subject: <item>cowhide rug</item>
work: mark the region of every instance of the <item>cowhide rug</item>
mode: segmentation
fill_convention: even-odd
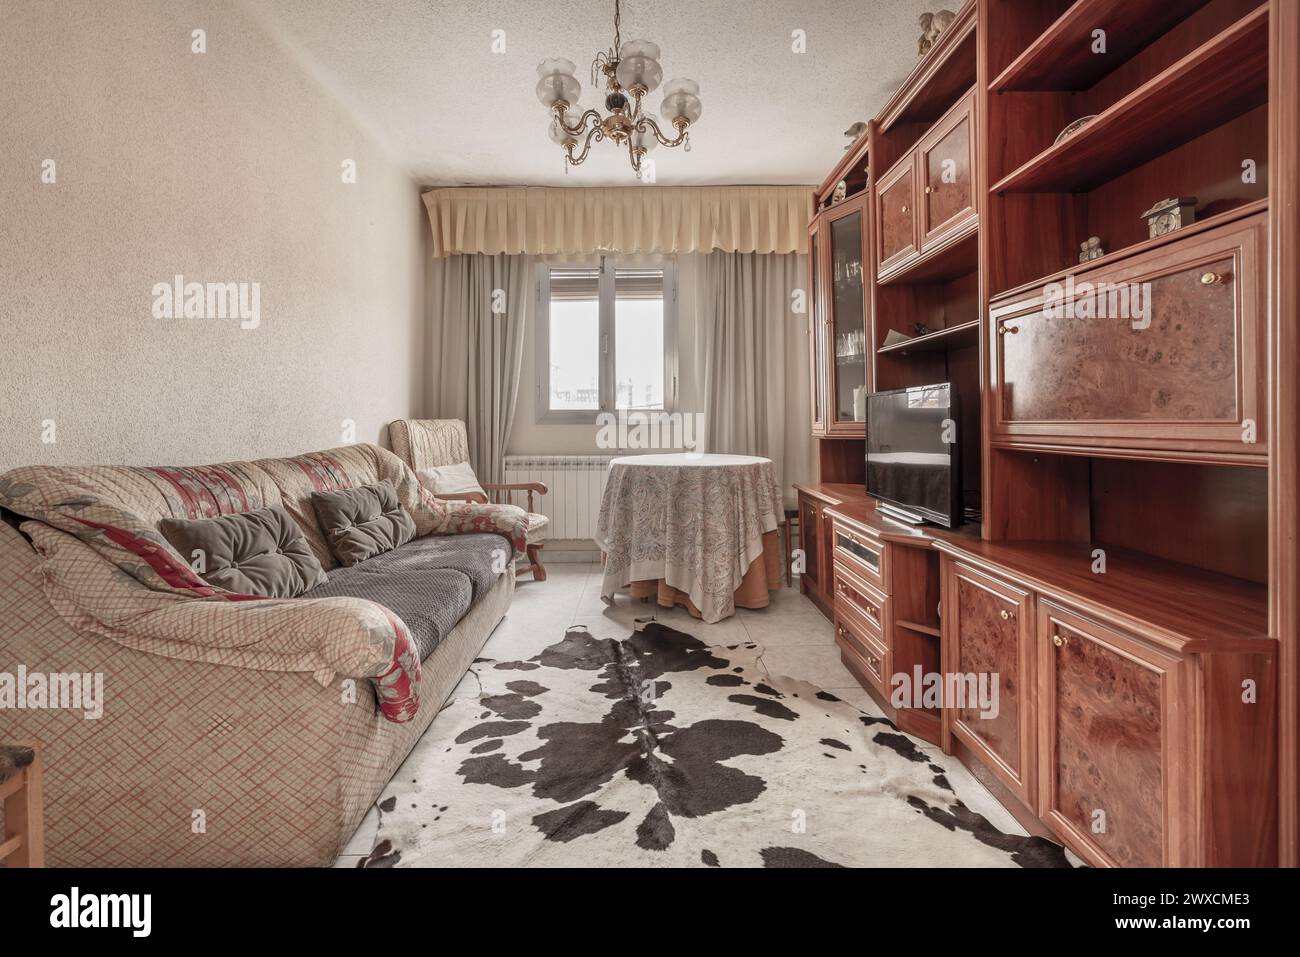
[[[959,801],[947,779],[952,759],[921,748],[884,718],[869,716],[830,694],[791,678],[768,678],[758,664],[759,645],[713,646],[654,622],[622,642],[598,638],[578,627],[528,661],[476,661],[482,696],[455,699],[432,724],[381,797],[377,844],[361,866],[819,866],[1070,866],[1060,848],[1046,840],[1003,833]]]

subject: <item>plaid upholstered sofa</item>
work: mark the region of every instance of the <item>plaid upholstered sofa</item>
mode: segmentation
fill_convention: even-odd
[[[337,567],[314,516],[310,493],[388,481],[416,523],[417,544],[430,534],[495,533],[522,555],[527,527],[525,512],[515,507],[439,502],[422,489],[411,470],[392,453],[374,446],[359,445],[294,457],[200,467],[24,467],[0,477],[0,738],[41,742],[45,764],[46,862],[52,866],[310,866],[331,864],[374,799],[436,714],[508,607],[515,586],[512,561],[422,662],[405,622],[383,605],[355,597],[251,599],[207,585],[156,530],[161,519],[209,517],[277,505],[289,512],[326,571]],[[102,716],[68,704],[75,679],[89,688],[102,676]]]

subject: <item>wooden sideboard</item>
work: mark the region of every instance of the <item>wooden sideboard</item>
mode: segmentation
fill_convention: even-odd
[[[1264,866],[1277,864],[1276,786],[1277,642],[1267,636],[1267,590],[1262,586],[1137,553],[1111,550],[1102,565],[1086,547],[1052,543],[992,543],[973,530],[906,529],[878,514],[871,499],[822,506],[834,573],[830,589],[836,638],[843,662],[898,727],[959,756],[1030,831],[1049,834],[1094,866]],[[917,677],[931,677],[942,690],[938,699],[916,698]],[[986,680],[983,699],[974,692]]]

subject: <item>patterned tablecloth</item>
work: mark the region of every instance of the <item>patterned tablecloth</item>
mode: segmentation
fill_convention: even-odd
[[[775,531],[783,519],[783,501],[774,466],[769,458],[736,455],[685,453],[620,457],[612,460],[595,539],[605,553],[602,597],[611,602],[616,591],[635,582],[659,579],[688,596],[706,622],[716,622],[735,613],[734,594],[752,563],[764,554],[763,534]]]

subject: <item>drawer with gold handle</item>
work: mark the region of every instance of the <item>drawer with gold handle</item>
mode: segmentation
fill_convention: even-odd
[[[883,621],[881,603],[863,589],[857,588],[847,580],[845,576],[841,575],[836,578],[836,594],[851,605],[852,609],[862,614],[878,628],[883,628]]]
[[[849,651],[866,665],[871,676],[883,690],[885,669],[884,654],[870,642],[865,640],[841,623],[836,625],[836,638],[841,647]]]
[[[834,526],[834,552],[838,560],[846,562],[860,575],[888,594],[886,557],[887,553],[884,545],[837,522]]]

